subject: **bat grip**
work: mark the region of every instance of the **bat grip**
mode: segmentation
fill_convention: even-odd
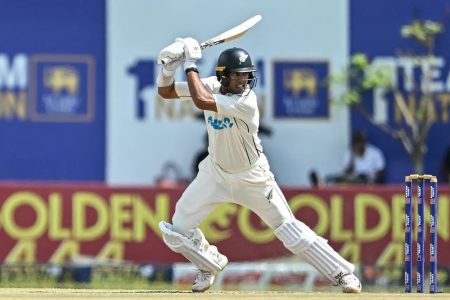
[[[165,58],[164,59],[163,58],[161,62],[164,66],[164,64],[170,63],[176,60],[172,58]]]

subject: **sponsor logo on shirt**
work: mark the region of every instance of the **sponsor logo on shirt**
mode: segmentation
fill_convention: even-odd
[[[209,118],[208,116],[208,124],[212,127],[217,130],[220,130],[228,128],[232,128],[234,125],[235,124],[231,122],[230,118],[226,117],[222,120],[214,118],[210,116]]]

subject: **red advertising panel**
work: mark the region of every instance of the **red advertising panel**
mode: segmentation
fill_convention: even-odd
[[[160,220],[170,221],[177,200],[185,188],[110,187],[101,185],[44,184],[0,184],[0,260],[4,262],[63,262],[75,255],[87,255],[103,260],[163,263],[184,260],[181,256],[170,251],[162,241],[158,226]],[[283,189],[294,214],[318,233],[328,239],[331,245],[345,257],[356,263],[403,264],[404,218],[404,198],[402,186],[373,187],[369,186],[353,186],[318,189]],[[242,261],[276,257],[290,254],[258,217],[245,208],[232,204],[223,204],[211,213],[201,226],[209,241],[214,244],[233,261]],[[440,187],[439,192],[438,234],[439,238],[439,265],[450,265],[450,256],[445,250],[449,245],[449,211],[450,187]],[[429,208],[427,204],[426,211],[426,224],[429,225]]]

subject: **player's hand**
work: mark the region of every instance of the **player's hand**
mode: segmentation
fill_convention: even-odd
[[[185,53],[184,46],[185,48],[184,43],[183,43],[177,39],[176,41],[168,46],[161,50],[158,57],[158,64],[162,64],[162,61],[165,60],[175,61],[179,60],[179,61],[183,60],[184,54]],[[178,65],[174,64],[165,69],[172,71],[175,70]],[[168,66],[171,63],[167,63]]]
[[[170,45],[164,48],[159,54],[158,59],[158,63],[162,65],[162,75],[169,78],[174,76],[176,70],[180,64],[184,62],[184,44],[181,42],[175,42]],[[168,60],[169,62],[162,64],[162,60]]]
[[[200,45],[196,39],[189,37],[187,38],[181,39],[179,38],[175,40],[178,42],[182,42],[184,46],[184,51],[185,63],[184,65],[185,69],[190,68],[196,68],[195,62],[199,59],[203,58],[202,57],[202,53]]]
[[[200,44],[193,38],[189,37],[184,39],[178,38],[175,41],[180,42],[184,44],[184,52],[185,58],[186,60],[195,61],[199,59],[201,59],[202,55]]]
[[[180,64],[184,63],[184,59],[180,59],[173,61],[162,65],[162,72],[165,77],[174,76],[176,70]]]

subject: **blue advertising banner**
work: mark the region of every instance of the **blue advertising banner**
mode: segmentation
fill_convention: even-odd
[[[424,89],[431,91],[432,99],[428,117],[432,124],[429,133],[425,136],[426,148],[423,173],[439,176],[440,164],[446,150],[450,145],[450,122],[449,118],[450,108],[450,30],[448,19],[450,8],[450,0],[432,2],[403,0],[397,1],[382,0],[378,1],[350,1],[351,16],[350,25],[351,54],[360,53],[366,54],[373,65],[388,65],[393,71],[392,85],[399,90],[407,108],[416,119],[421,117],[419,111],[424,104]],[[368,134],[369,142],[381,148],[386,158],[387,182],[403,182],[404,176],[416,172],[410,156],[400,140],[390,137],[378,126],[371,123],[361,114],[354,110],[351,115],[352,128],[363,128]],[[364,99],[364,107],[379,120],[395,129],[405,128],[407,135],[411,133],[392,96],[384,90],[378,89]],[[415,19],[423,23],[428,20],[442,24],[444,28],[444,33],[438,35],[434,44],[434,55],[430,57],[426,47],[412,38],[406,38],[401,34],[402,26],[412,24]],[[431,79],[426,83],[427,72]]]
[[[306,62],[298,61],[296,62],[274,62],[274,113],[276,118],[328,118],[329,108],[329,94],[327,85],[324,82],[328,76],[329,71],[328,62]]]
[[[0,34],[2,41],[0,48],[0,138],[3,145],[0,149],[0,179],[21,180],[53,180],[104,181],[105,174],[105,0],[36,0],[32,1],[24,0],[0,0],[0,19],[8,24],[0,27]]]

